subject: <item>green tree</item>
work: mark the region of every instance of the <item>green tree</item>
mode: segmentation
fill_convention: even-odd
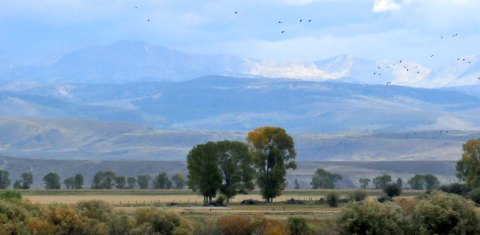
[[[94,176],[92,180],[92,188],[95,189],[111,189],[113,188],[116,177],[114,172],[112,171],[98,171]]]
[[[172,183],[168,177],[168,175],[164,172],[160,173],[155,177],[155,178],[153,182],[153,188],[158,189],[170,189],[172,184]]]
[[[30,188],[32,183],[33,183],[33,174],[28,172],[25,172],[21,174],[21,179],[15,181],[13,186],[15,190],[16,189],[28,189]]]
[[[300,185],[297,178],[295,178],[294,185],[294,189],[300,189]]]
[[[217,147],[214,142],[209,142],[205,144],[201,144],[197,145],[190,150],[187,156],[187,165],[189,173],[188,178],[188,184],[191,189],[198,192],[203,196],[205,205],[212,201],[212,198],[215,197],[217,192],[222,184],[222,176],[218,164]]]
[[[251,150],[253,159],[254,165],[257,170],[257,184],[261,191],[263,198],[268,202],[272,202],[273,199],[281,194],[286,185],[286,174],[288,169],[296,169],[295,159],[296,155],[293,138],[282,128],[276,127],[264,126],[256,129],[248,133],[247,140]]]
[[[320,168],[319,167],[312,178],[311,184],[313,189],[319,189],[317,188],[327,189],[331,189],[335,188],[335,183],[338,181],[342,180],[342,176],[338,174],[332,173]]]
[[[124,189],[126,184],[126,178],[123,176],[117,176],[115,179],[115,185],[117,189]]]
[[[82,189],[83,185],[83,175],[79,174],[74,175],[76,176],[69,177],[64,180],[64,184],[67,189]]]
[[[10,186],[11,182],[9,178],[9,172],[4,170],[0,170],[0,189],[5,189]]]
[[[417,174],[409,180],[408,183],[409,184],[411,189],[418,190],[423,190],[424,188],[425,180],[425,176],[423,175]]]
[[[245,194],[254,188],[253,180],[255,171],[252,167],[252,158],[247,145],[238,141],[232,141],[225,140],[216,143],[219,170],[220,170],[222,178],[222,183],[219,190],[224,196],[225,194],[228,203],[230,199],[240,193]]]
[[[186,184],[186,178],[181,174],[180,173],[176,173],[172,178],[172,180],[175,184],[175,188],[180,189],[184,188]]]
[[[480,187],[480,139],[476,139],[470,140],[463,144],[463,153],[462,157],[456,164],[457,176],[460,180],[465,181],[469,188],[476,188]]]
[[[137,176],[137,182],[141,190],[142,189],[147,189],[149,185],[149,183],[151,179],[150,175],[141,175]]]
[[[69,177],[64,180],[64,184],[67,189],[74,189],[75,185],[75,177],[71,176],[73,177]]]
[[[439,182],[438,178],[431,174],[427,174],[424,176],[425,184],[425,188],[428,190],[435,189],[439,187],[440,186],[440,182]]]
[[[22,188],[22,184],[21,180],[16,180],[13,185],[13,188],[16,189],[21,189]]]
[[[83,187],[84,182],[84,178],[82,174],[77,174],[73,177],[75,178],[74,189],[82,189]]]
[[[135,177],[128,177],[127,180],[127,184],[129,189],[134,189],[137,183],[137,181]]]
[[[368,188],[368,186],[371,180],[367,178],[361,178],[363,179],[359,179],[360,186],[363,190],[364,189]]]
[[[383,174],[383,175],[375,177],[373,180],[373,184],[375,185],[375,188],[379,189],[383,189],[386,185],[392,181],[391,178],[391,176],[387,174]]]
[[[389,197],[393,197],[398,196],[401,194],[401,186],[400,188],[397,184],[389,183],[391,184],[387,184],[383,189],[383,190]]]
[[[400,188],[404,187],[403,186],[403,182],[402,178],[398,177],[400,178],[397,178],[396,185]]]
[[[45,188],[48,189],[60,189],[61,187],[60,182],[60,178],[57,173],[51,172],[50,172],[43,177],[43,181],[45,184]]]

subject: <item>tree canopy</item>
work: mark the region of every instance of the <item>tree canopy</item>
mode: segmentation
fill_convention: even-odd
[[[457,174],[456,174],[459,179],[466,182],[467,186],[471,188],[475,188],[480,187],[480,137],[479,139],[475,139],[467,141],[463,146],[463,154],[461,159],[457,162],[456,166]]]
[[[60,189],[61,185],[60,184],[60,178],[57,173],[51,172],[50,172],[44,176],[43,179],[43,180],[45,184],[45,188],[48,189]]]
[[[246,144],[236,141],[227,141],[211,142],[195,146],[188,154],[187,159],[189,174],[189,187],[200,192],[204,197],[205,203],[210,202],[219,190],[228,200],[239,193],[245,193],[255,187],[252,182],[254,174],[250,152]]]
[[[335,183],[338,181],[342,180],[342,176],[341,175],[329,172],[321,168],[317,169],[314,175],[310,184],[311,184],[313,189],[320,189],[318,188],[325,189],[331,189],[335,188]]]
[[[383,175],[375,177],[373,180],[373,183],[377,189],[381,189],[385,188],[386,185],[392,181],[391,176],[387,174],[383,174]]]
[[[282,128],[278,127],[265,126],[256,129],[248,133],[247,140],[252,153],[254,165],[257,170],[257,185],[260,187],[263,198],[268,202],[272,202],[273,198],[280,195],[282,191],[286,186],[286,174],[288,169],[296,169],[296,164],[295,160],[296,154],[293,138]]]

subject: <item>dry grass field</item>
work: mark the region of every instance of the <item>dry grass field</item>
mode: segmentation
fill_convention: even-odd
[[[36,203],[44,204],[55,203],[60,203],[73,204],[81,201],[90,200],[101,200],[112,204],[116,210],[120,210],[131,213],[139,208],[148,207],[159,207],[186,215],[191,216],[219,216],[235,214],[258,215],[282,219],[292,215],[308,218],[330,218],[339,212],[341,207],[336,208],[332,208],[324,203],[314,203],[318,200],[325,197],[328,192],[333,191],[337,192],[341,198],[348,198],[349,194],[356,190],[351,189],[319,190],[287,190],[280,196],[276,198],[273,204],[255,205],[241,205],[239,202],[246,199],[262,200],[261,195],[255,191],[248,195],[239,195],[232,199],[229,207],[202,207],[203,197],[189,190],[85,190],[30,190],[22,191],[24,198]],[[368,196],[372,199],[382,194],[382,190],[372,190],[367,190]],[[407,190],[401,195],[408,197],[418,195],[424,191],[415,191]],[[286,204],[285,201],[292,199],[304,201],[305,204]],[[175,206],[167,205],[170,203],[175,203]]]

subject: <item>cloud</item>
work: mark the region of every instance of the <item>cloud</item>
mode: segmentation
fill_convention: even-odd
[[[383,12],[400,10],[401,9],[401,5],[391,0],[375,0],[373,7],[373,12],[379,13]]]

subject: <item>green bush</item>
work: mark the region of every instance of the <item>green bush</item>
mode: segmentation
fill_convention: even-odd
[[[338,207],[339,199],[339,195],[335,192],[329,192],[326,197],[327,202],[330,207]]]
[[[383,203],[387,202],[391,202],[393,201],[392,198],[387,195],[382,195],[378,197],[377,200],[378,202]]]
[[[21,200],[22,198],[22,197],[21,193],[15,190],[8,190],[1,193],[0,194],[0,199],[5,200]]]
[[[480,204],[480,188],[477,188],[473,190],[468,193],[469,198],[477,204]]]
[[[307,223],[305,219],[300,217],[289,217],[287,223],[288,221],[288,227],[291,235],[303,235],[308,234],[309,228]]]
[[[103,201],[97,200],[94,200],[90,201],[82,201],[77,203],[76,208],[79,213],[84,216],[88,218],[93,219],[100,221],[106,222],[110,221],[112,215],[113,209],[111,205]]]
[[[217,225],[221,234],[227,235],[247,235],[252,234],[253,230],[253,220],[251,217],[242,215],[233,215],[231,216],[227,216],[223,217],[218,220]]]
[[[367,197],[367,193],[365,191],[361,190],[357,190],[353,192],[350,196],[351,201],[355,201],[358,202],[366,199]]]
[[[387,184],[383,189],[383,190],[389,197],[393,197],[398,196],[400,195],[402,191],[401,187],[400,187],[396,184]]]
[[[386,235],[393,234],[391,235],[403,234],[406,229],[407,222],[402,213],[401,209],[398,205],[391,203],[387,203],[383,204],[375,201],[371,201],[363,200],[365,201],[351,203],[344,209],[338,221],[341,231],[346,234],[382,234]]]
[[[170,235],[176,234],[179,230],[183,231],[190,230],[189,224],[184,221],[178,214],[171,212],[165,211],[161,211],[156,209],[150,208],[145,208],[141,209],[138,209],[135,213],[136,226],[139,227],[142,232],[147,232],[151,230],[151,233],[157,233],[161,234]]]
[[[441,191],[448,193],[456,194],[458,195],[465,196],[467,195],[469,191],[468,187],[464,184],[457,183],[453,183],[449,185],[442,185],[440,188]]]
[[[438,191],[434,191],[424,199],[419,201],[411,215],[413,228],[420,234],[480,234],[480,217],[479,213],[476,209],[473,202],[457,195],[448,194]]]

